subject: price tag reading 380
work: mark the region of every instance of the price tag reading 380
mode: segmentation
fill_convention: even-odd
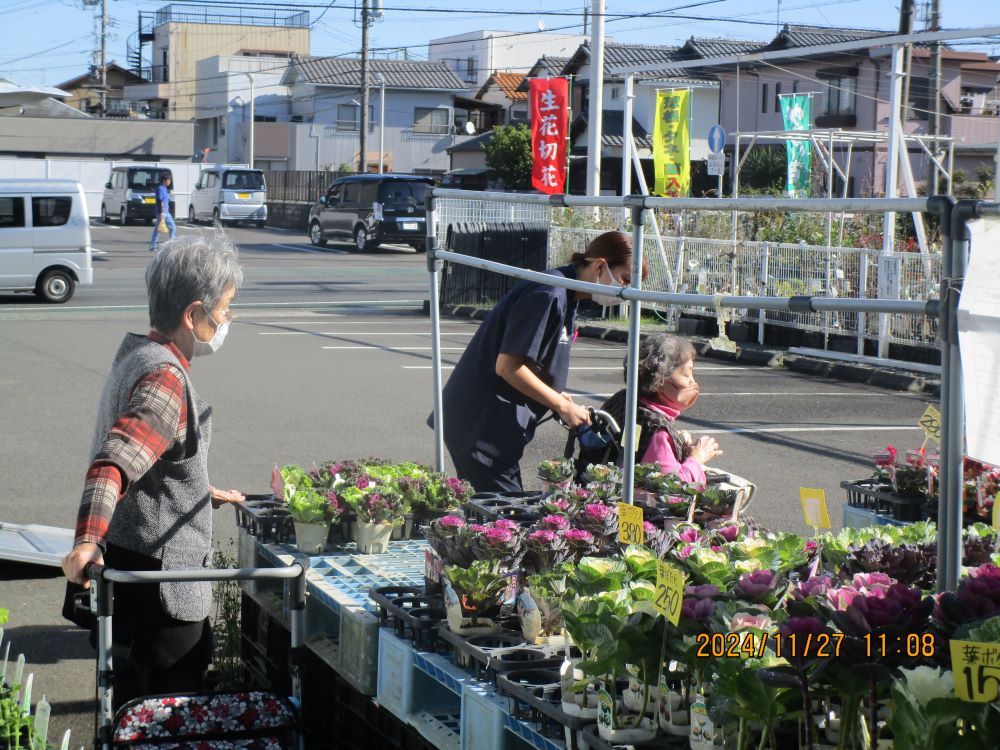
[[[941,439],[941,414],[937,408],[930,404],[919,419],[918,424],[923,431],[927,439],[932,439],[939,444]]]
[[[619,519],[619,528],[618,541],[623,544],[644,544],[645,538],[642,507],[625,503],[618,503]]]
[[[657,568],[656,586],[654,596],[654,605],[657,611],[669,620],[673,625],[678,625],[679,621],[685,584],[685,575],[678,569],[662,560],[658,560]]]

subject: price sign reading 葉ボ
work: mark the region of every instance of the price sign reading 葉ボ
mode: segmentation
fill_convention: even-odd
[[[619,515],[619,526],[618,541],[624,544],[642,544],[645,540],[643,521],[643,512],[641,506],[630,505],[626,503],[618,503]]]
[[[952,640],[950,644],[956,697],[964,701],[985,703],[997,700],[1000,686],[1000,643],[986,643]]]
[[[937,408],[932,405],[928,405],[918,422],[927,439],[932,439],[940,445],[941,421],[941,415]]]
[[[658,560],[657,568],[656,586],[654,596],[654,605],[657,611],[675,625],[679,623],[680,614],[685,584],[685,575],[678,569],[662,560]]]

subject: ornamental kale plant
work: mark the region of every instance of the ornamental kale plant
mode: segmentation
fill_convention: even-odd
[[[539,463],[538,468],[538,477],[545,481],[558,484],[571,480],[575,473],[575,461],[571,458],[564,458],[562,459],[546,460]]]
[[[476,560],[467,567],[449,566],[445,567],[445,575],[453,589],[461,601],[463,608],[482,617],[489,617],[500,605],[508,586],[508,578],[500,570],[496,563],[488,560]]]
[[[388,491],[376,491],[368,494],[362,499],[357,508],[358,520],[363,523],[401,525],[404,520],[404,513],[402,500],[399,495]]]

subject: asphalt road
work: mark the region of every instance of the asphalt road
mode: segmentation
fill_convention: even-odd
[[[432,406],[428,318],[420,311],[427,296],[424,257],[403,246],[357,253],[340,244],[318,251],[296,232],[236,228],[230,232],[240,248],[246,279],[234,308],[239,312],[222,353],[195,362],[192,373],[201,395],[213,405],[212,483],[249,492],[266,492],[273,465],[375,455],[432,462],[432,435],[423,423]],[[73,526],[100,388],[124,331],[146,331],[144,282],[149,228],[95,226],[93,244],[104,253],[95,260],[95,285],[78,289],[75,299],[63,306],[40,305],[30,296],[0,295],[0,476],[3,480],[0,521]],[[868,475],[872,455],[890,442],[902,448],[919,444],[916,421],[926,405],[923,397],[764,368],[702,359],[695,370],[702,387],[701,400],[683,420],[692,433],[714,433],[725,453],[715,465],[757,483],[754,517],[772,528],[806,533],[797,495],[800,485],[826,489],[832,519],[838,527],[843,496],[839,481]],[[12,611],[5,635],[33,666],[37,694],[46,693],[53,706],[53,731],[73,728],[75,743],[84,744],[91,733],[94,660],[84,634],[65,625],[59,614],[65,584],[53,571],[0,562],[0,606]],[[574,347],[569,387],[587,403],[596,403],[621,386],[624,345],[579,339]],[[543,424],[522,465],[527,478],[538,461],[561,455],[566,434],[557,424]],[[476,322],[446,318],[441,326],[445,363],[455,363],[476,328]],[[216,536],[223,544],[234,532],[233,514],[221,510],[216,517]],[[181,226],[181,233],[213,230]]]

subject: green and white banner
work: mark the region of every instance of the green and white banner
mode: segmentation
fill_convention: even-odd
[[[789,197],[798,198],[810,197],[810,142],[807,138],[800,140],[786,140],[786,147],[788,162],[787,167],[786,190]],[[811,98],[807,93],[779,96],[785,131],[798,131],[811,129]]]

